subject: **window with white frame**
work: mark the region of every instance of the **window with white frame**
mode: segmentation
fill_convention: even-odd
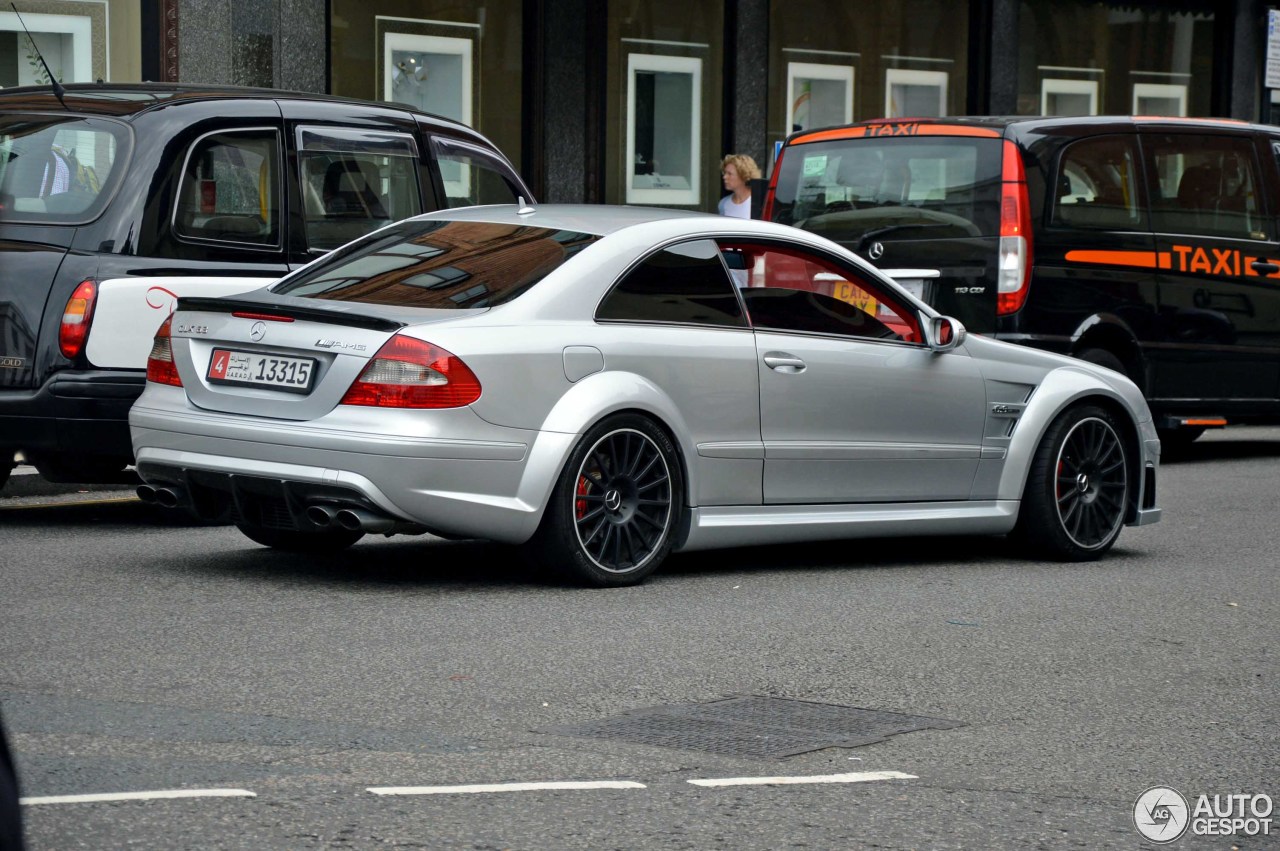
[[[1044,78],[1041,87],[1041,114],[1058,116],[1095,115],[1098,111],[1099,85],[1097,80],[1062,79]]]
[[[885,117],[939,117],[947,114],[948,73],[944,71],[932,71],[909,69],[886,69]]]
[[[473,42],[471,38],[439,36],[400,32],[385,32],[383,44],[383,99],[409,105],[421,110],[471,125],[473,110]]]
[[[13,50],[0,50],[0,79],[11,85],[43,85],[50,83],[49,74],[60,83],[94,81],[93,56],[93,19],[87,15],[27,13],[20,18],[13,11],[0,11],[0,34],[13,45]],[[40,58],[49,66],[47,74]],[[24,30],[24,22],[31,37]]]
[[[1188,89],[1187,85],[1173,84],[1135,83],[1133,89],[1133,103],[1132,110],[1134,115],[1186,116]]]
[[[695,205],[700,203],[701,99],[703,60],[699,58],[632,53],[628,57],[626,132],[626,203],[676,205]]]
[[[851,123],[853,119],[854,70],[853,66],[812,63],[788,62],[787,67],[787,112],[786,123],[787,133],[811,128]]]

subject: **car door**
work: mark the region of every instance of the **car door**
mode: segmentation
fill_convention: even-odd
[[[760,383],[760,423],[765,452],[764,501],[768,504],[826,504],[955,500],[968,499],[979,461],[984,423],[985,389],[978,367],[962,348],[939,355],[924,345],[918,313],[901,296],[833,256],[788,245],[721,240],[721,250],[742,295],[754,330]]]
[[[1248,133],[1150,130],[1141,133],[1152,199],[1152,220],[1160,266],[1158,277],[1160,320],[1164,335],[1153,357],[1153,380],[1148,395],[1153,401],[1230,403],[1238,400],[1275,398],[1280,371],[1280,248],[1273,220],[1266,216],[1265,201],[1275,195],[1263,178],[1254,137]]]

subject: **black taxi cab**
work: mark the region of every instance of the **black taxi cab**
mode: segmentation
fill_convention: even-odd
[[[395,105],[267,90],[183,85],[67,85],[56,95],[48,86],[0,90],[0,484],[19,451],[51,481],[117,482],[132,459],[126,412],[143,389],[151,337],[182,295],[218,296],[257,288],[363,234],[414,214],[449,207],[534,200],[510,163],[486,138],[464,125]]]
[[[1280,128],[1216,119],[1087,116],[1052,117],[887,119],[797,133],[785,142],[771,179],[764,217],[829,236],[896,276],[935,307],[959,319],[973,332],[1075,356],[1123,372],[1143,389],[1167,447],[1186,444],[1208,428],[1239,422],[1280,422]]]

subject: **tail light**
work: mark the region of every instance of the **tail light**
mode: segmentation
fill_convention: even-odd
[[[147,381],[156,383],[182,387],[182,382],[173,359],[170,332],[172,320],[172,315],[166,318],[157,331],[154,338],[153,346],[147,361]]]
[[[778,179],[781,169],[783,158],[786,150],[785,147],[780,150],[773,166],[773,171],[769,182],[766,196],[762,211],[762,219],[766,221],[773,221],[772,217]]]
[[[1032,265],[1032,237],[1030,207],[1024,166],[1017,147],[1013,142],[1005,140],[1003,153],[1000,231],[997,277],[997,313],[1002,316],[1017,312],[1026,301]]]
[[[59,345],[61,353],[68,359],[74,359],[82,352],[90,330],[97,293],[96,283],[91,279],[86,279],[80,283],[66,303],[59,331]]]
[[[383,345],[345,394],[340,404],[398,408],[450,408],[468,406],[481,396],[481,387],[476,375],[459,359],[448,351],[426,342],[396,334]]]

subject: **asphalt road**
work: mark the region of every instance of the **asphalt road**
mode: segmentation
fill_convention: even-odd
[[[16,476],[0,495],[0,709],[18,760],[29,849],[267,849],[368,848],[548,849],[1149,848],[1132,824],[1134,802],[1149,786],[1168,785],[1186,796],[1266,793],[1280,799],[1277,532],[1280,428],[1213,433],[1161,473],[1162,524],[1124,532],[1116,549],[1098,564],[1062,565],[1022,560],[997,540],[948,538],[775,547],[680,556],[641,588],[599,591],[562,587],[527,576],[507,548],[422,538],[367,539],[346,553],[304,559],[262,549],[229,528],[191,525],[143,506],[121,490],[49,494]],[[753,695],[958,721],[961,726],[904,733],[858,747],[830,747],[783,758],[707,752],[709,738],[732,750],[735,725],[722,717],[686,729],[685,748],[570,735],[561,729],[656,707],[687,714],[691,705]],[[178,790],[218,790],[225,796],[66,803],[59,796]],[[437,794],[387,795],[369,789],[567,782],[596,785],[572,789],[449,789]],[[1280,839],[1186,836],[1167,848],[1269,848]],[[771,785],[706,786],[689,781],[773,778]],[[775,782],[831,776],[847,782]]]

